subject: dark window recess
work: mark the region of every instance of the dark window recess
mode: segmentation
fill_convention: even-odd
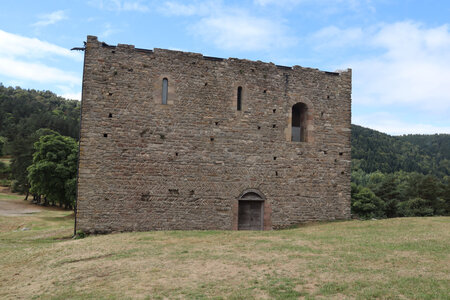
[[[257,129],[260,130],[261,128],[261,126],[257,126]]]
[[[272,128],[276,128],[276,124],[274,124],[273,123]]]
[[[206,86],[209,84],[207,83],[203,84]]]
[[[112,118],[112,113],[109,113],[109,116],[107,117]]]
[[[176,152],[175,155],[178,156],[178,152]]]
[[[307,140],[307,113],[308,109],[305,103],[296,103],[292,108],[292,124],[291,137],[291,141],[302,142],[306,142]]]
[[[343,154],[343,152],[339,152],[339,155],[342,156]]]
[[[210,141],[214,141],[214,137],[210,137]]]
[[[164,78],[162,84],[162,104],[167,104],[168,96],[168,79],[166,78]]]
[[[242,88],[243,87],[239,86],[237,92],[237,110],[240,111],[242,110]]]
[[[111,96],[114,94],[110,92],[109,91],[108,95]]]
[[[276,160],[277,158],[278,157],[273,157],[273,160]]]
[[[278,176],[278,172],[276,171],[275,170],[275,175]]]
[[[104,133],[103,136],[106,137],[109,135],[106,133]]]
[[[273,109],[273,113],[277,112],[276,111],[276,109]]]
[[[327,99],[330,99],[330,95],[327,95]]]
[[[264,89],[263,93],[266,93],[267,91],[268,90]]]
[[[219,124],[219,122],[216,121],[215,124],[217,127]]]

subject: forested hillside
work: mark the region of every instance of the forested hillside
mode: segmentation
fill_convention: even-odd
[[[385,173],[391,173],[399,171],[412,172],[417,172],[423,174],[431,174],[441,177],[450,176],[450,134],[422,135],[391,136],[377,131],[356,125],[352,125],[352,160],[354,168],[363,170],[368,173],[379,171]]]
[[[79,102],[74,100],[67,100],[49,91],[26,90],[19,88],[5,87],[0,84],[0,136],[5,137],[10,143],[18,139],[30,136],[38,129],[43,128],[51,129],[58,132],[62,135],[69,136],[78,139],[79,123]]]
[[[61,184],[50,180],[52,175],[63,169],[66,174],[76,174],[76,166],[73,162],[73,153],[70,162],[67,157],[61,157],[64,147],[63,143],[67,143],[71,149],[65,152],[77,151],[76,140],[78,139],[80,102],[62,98],[49,91],[26,90],[19,88],[5,87],[0,84],[0,156],[5,156],[11,158],[11,163],[9,167],[3,163],[0,167],[3,172],[2,182],[10,185],[14,191],[26,193],[30,191],[34,193],[35,201],[41,201],[42,183],[49,183],[47,189],[52,189]],[[46,154],[46,160],[36,158],[33,171],[34,177],[29,178],[29,170],[33,163],[33,154],[39,151]],[[57,203],[69,206],[66,199],[52,199],[46,195],[51,193],[46,192],[43,196],[43,203]],[[52,136],[51,140],[45,139],[39,144],[47,146],[43,149],[38,149],[37,141],[46,136]],[[41,182],[34,187],[29,183],[32,178],[36,184],[36,178],[41,178]],[[6,181],[4,177],[5,171],[9,173]],[[73,184],[69,188],[74,190]],[[66,186],[66,181],[61,183]],[[68,136],[63,138],[57,136]]]
[[[352,124],[352,214],[364,218],[374,218],[414,216],[448,215],[450,211],[450,134],[392,136]]]
[[[407,216],[448,215],[450,211],[450,134],[392,136],[352,124],[352,214],[361,218],[377,218]],[[0,164],[0,182],[11,186],[13,190],[25,193],[31,192],[35,201],[47,204],[60,204],[69,208],[73,206],[75,194],[77,146],[80,103],[59,97],[49,91],[39,91],[8,87],[0,86],[0,156],[4,157]],[[10,167],[4,162],[11,160]]]

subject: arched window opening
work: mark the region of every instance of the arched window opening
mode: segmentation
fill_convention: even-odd
[[[243,87],[239,86],[237,92],[237,110],[240,111],[242,110],[242,88]]]
[[[300,142],[307,142],[307,115],[308,109],[305,103],[296,103],[292,108],[292,124],[291,137],[291,141]]]
[[[167,78],[163,78],[162,85],[162,104],[167,104],[168,94],[168,80]]]

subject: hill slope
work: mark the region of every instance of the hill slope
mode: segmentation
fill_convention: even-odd
[[[450,134],[422,135],[391,136],[374,130],[356,125],[352,125],[352,158],[354,165],[354,170],[359,168],[368,173],[379,171],[386,173],[393,173],[399,171],[412,172],[416,172],[424,174],[433,174],[441,178],[450,175]]]

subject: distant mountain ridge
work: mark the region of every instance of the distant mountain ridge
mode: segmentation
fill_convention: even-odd
[[[360,126],[356,125],[352,125],[352,160],[354,170],[359,168],[368,173],[379,171],[386,173],[392,173],[397,171],[414,172],[425,174],[432,174],[441,178],[445,176],[450,176],[450,134],[419,135],[413,134],[401,136],[393,136]]]

